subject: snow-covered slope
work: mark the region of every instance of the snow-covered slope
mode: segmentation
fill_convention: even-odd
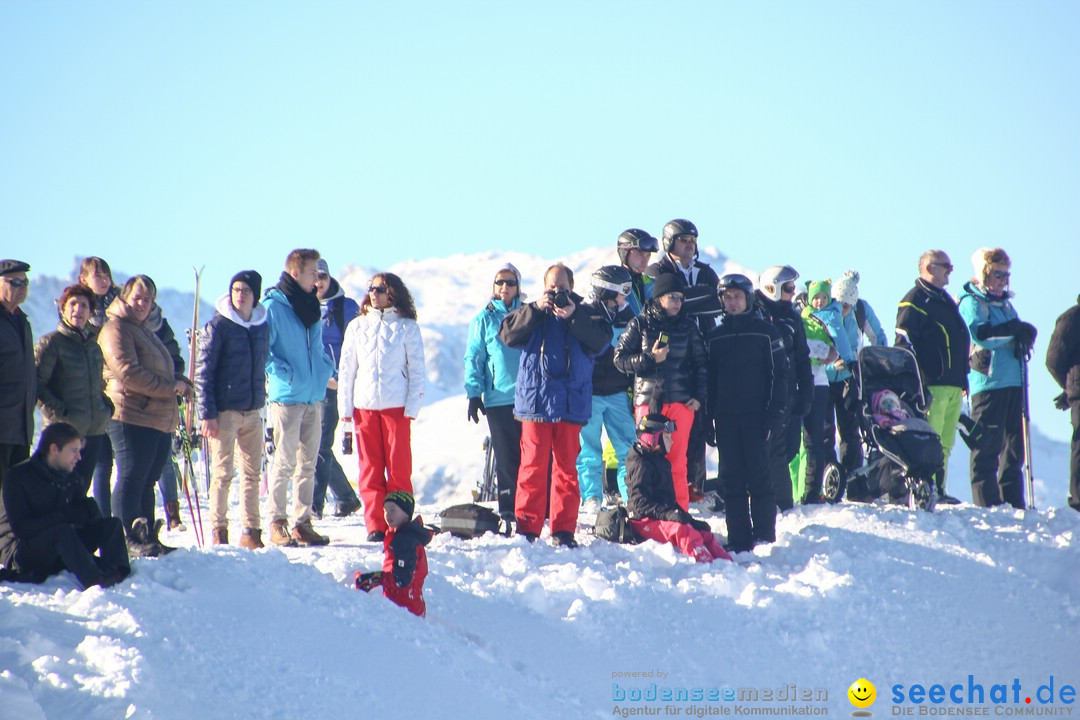
[[[1038,512],[957,506],[930,515],[877,504],[799,508],[779,518],[777,544],[757,550],[753,562],[701,566],[661,545],[619,546],[590,538],[584,516],[578,535],[584,546],[574,551],[491,536],[470,543],[439,535],[429,548],[428,617],[421,621],[379,597],[350,589],[353,571],[381,567],[381,547],[362,541],[367,533],[359,516],[316,523],[334,540],[328,548],[244,552],[234,548],[196,550],[191,530],[168,536],[181,550],[165,558],[136,561],[134,577],[114,589],[79,592],[70,573],[39,586],[0,584],[0,720],[34,718],[349,718],[386,717],[517,718],[610,717],[625,710],[656,710],[658,715],[705,715],[794,705],[774,702],[653,702],[618,700],[619,692],[703,688],[799,688],[828,698],[796,706],[836,714],[851,713],[846,688],[862,676],[877,685],[878,699],[870,709],[879,716],[900,714],[890,700],[892,685],[979,682],[987,688],[1017,678],[1029,696],[1054,675],[1056,687],[1080,685],[1080,514],[1062,507],[1069,449],[1034,433]],[[493,254],[404,263],[394,267],[416,295],[429,358],[429,395],[413,430],[414,482],[421,512],[427,520],[451,502],[466,501],[480,472],[485,426],[467,422],[460,382],[465,326],[485,299],[494,270],[507,258],[519,266],[533,295],[549,258]],[[959,443],[950,464],[950,492],[967,499],[967,450]],[[615,258],[599,251],[565,259],[584,284],[590,270]],[[371,270],[353,267],[341,279],[354,294],[370,280]],[[340,458],[351,480],[357,476],[356,457]],[[724,532],[723,517],[704,514],[716,531]],[[1028,709],[1022,696],[1010,709]]]

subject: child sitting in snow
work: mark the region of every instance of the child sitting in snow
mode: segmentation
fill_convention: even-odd
[[[896,393],[887,389],[874,393],[871,399],[872,419],[876,425],[888,429],[900,422],[909,419],[909,415]]]
[[[682,553],[705,563],[718,559],[732,559],[715,538],[708,523],[695,519],[685,510],[677,504],[671,467],[666,455],[666,448],[670,445],[675,423],[662,414],[654,413],[643,416],[637,427],[637,441],[628,452],[626,460],[626,481],[629,498],[628,507],[631,524],[640,536],[660,542],[670,542]]]
[[[383,540],[385,557],[382,572],[356,572],[354,580],[356,589],[368,591],[381,586],[385,596],[421,618],[426,615],[426,605],[422,594],[423,584],[428,572],[425,546],[431,541],[431,533],[425,528],[421,517],[412,518],[415,505],[414,497],[408,492],[396,491],[387,494],[384,503],[384,514],[389,527]]]

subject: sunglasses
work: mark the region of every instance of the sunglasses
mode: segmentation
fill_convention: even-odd
[[[29,286],[29,279],[20,279],[4,278],[5,282],[16,288],[21,288]]]
[[[781,289],[783,293],[793,294],[796,290],[796,285],[792,282],[782,284]]]
[[[1011,272],[1007,271],[999,271],[995,270],[990,273],[995,279],[1002,280],[1008,280],[1011,276]]]
[[[519,283],[514,279],[494,279],[494,284],[498,286],[502,286],[517,287]]]
[[[373,292],[377,294],[383,294],[388,292],[387,286],[383,285],[371,285],[368,289],[369,292]]]
[[[936,266],[941,267],[945,269],[947,273],[953,272],[954,266],[950,263],[945,263],[933,262],[928,265],[932,266]]]
[[[668,293],[662,297],[666,297],[673,301],[680,302],[684,302],[684,295],[680,293]]]
[[[690,235],[678,235],[672,239],[677,240],[684,242],[692,242],[696,243],[698,239],[696,236]]]

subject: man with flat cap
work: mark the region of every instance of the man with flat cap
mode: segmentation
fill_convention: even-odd
[[[36,372],[33,335],[29,320],[19,306],[27,299],[29,264],[13,259],[2,259],[0,263],[0,487],[9,468],[29,458],[33,432],[33,415],[36,398]]]

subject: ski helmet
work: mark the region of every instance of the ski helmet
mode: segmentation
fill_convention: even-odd
[[[694,223],[686,219],[675,219],[668,222],[663,228],[663,240],[665,253],[670,253],[672,248],[674,239],[680,236],[691,236],[694,238],[698,238],[698,231]]]
[[[662,441],[663,432],[675,432],[677,423],[660,413],[649,413],[642,417],[638,423],[636,429],[638,441],[643,447],[649,449],[657,447]]]
[[[747,309],[753,306],[755,299],[753,285],[749,279],[744,275],[736,273],[731,273],[725,275],[720,278],[717,288],[717,294],[720,300],[721,307],[723,307],[723,295],[726,290],[734,289],[743,291],[746,297]]]
[[[591,276],[592,295],[597,301],[615,300],[618,294],[629,295],[632,288],[632,279],[629,271],[625,267],[613,265],[606,265],[597,269]]]
[[[625,265],[627,261],[627,257],[629,249],[637,249],[644,252],[653,253],[659,250],[658,240],[645,231],[637,228],[630,228],[619,235],[617,242],[617,251],[621,262]]]
[[[781,289],[784,284],[793,283],[799,277],[799,273],[795,269],[789,265],[782,266],[771,266],[762,271],[759,277],[759,288],[764,295],[771,300],[776,301],[781,300]],[[769,286],[773,288],[771,292],[767,288]]]

